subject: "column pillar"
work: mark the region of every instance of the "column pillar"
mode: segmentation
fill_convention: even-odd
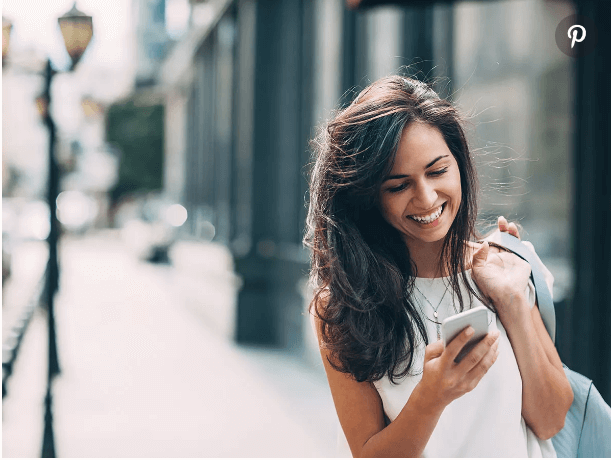
[[[246,86],[253,89],[252,99],[237,103],[250,103],[249,112],[238,123],[237,129],[251,139],[250,145],[238,138],[236,157],[243,157],[248,167],[235,171],[245,184],[238,183],[238,209],[250,208],[246,216],[236,216],[236,237],[232,244],[236,271],[244,282],[238,296],[236,340],[241,343],[252,343],[286,347],[302,347],[301,326],[303,301],[297,284],[307,271],[308,259],[301,243],[303,227],[303,152],[307,149],[305,119],[309,117],[309,102],[302,96],[310,87],[306,64],[311,47],[304,46],[309,35],[311,8],[308,1],[300,0],[260,0],[255,2],[240,2],[238,15],[248,15],[238,19],[242,36],[238,38],[239,72],[238,94],[247,93]],[[254,62],[246,55],[249,48],[254,52]]]
[[[561,338],[563,342],[569,342],[566,356],[562,356],[568,366],[592,379],[606,401],[611,403],[611,297],[611,189],[609,179],[611,172],[611,116],[609,109],[611,102],[611,88],[608,69],[611,51],[607,34],[611,27],[611,3],[592,0],[582,0],[577,5],[577,13],[595,20],[599,35],[598,45],[591,54],[576,59],[575,117],[574,180],[575,186],[573,256],[576,278],[572,305],[568,312],[567,336]]]

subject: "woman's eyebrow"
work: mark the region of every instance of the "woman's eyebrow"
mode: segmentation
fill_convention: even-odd
[[[405,178],[409,177],[409,175],[402,174],[399,174],[395,175],[387,176],[384,180],[384,182],[394,179]],[[438,161],[449,156],[450,155],[443,155],[438,157],[433,160],[428,164],[425,166],[425,170],[431,167]]]

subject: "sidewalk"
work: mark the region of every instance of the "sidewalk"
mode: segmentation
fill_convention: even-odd
[[[287,351],[239,347],[218,335],[191,310],[177,301],[176,285],[172,284],[171,267],[151,265],[134,260],[113,234],[100,234],[82,239],[64,239],[61,256],[61,290],[56,303],[58,349],[61,371],[54,384],[54,427],[57,457],[326,457],[335,455],[336,418],[322,365],[313,368]],[[3,406],[3,457],[39,457],[42,439],[44,380],[46,369],[46,321],[43,314],[36,313],[26,333]]]

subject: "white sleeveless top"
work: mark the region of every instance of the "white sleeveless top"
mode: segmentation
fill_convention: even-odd
[[[505,329],[495,314],[489,311],[488,316],[491,332],[498,329],[501,333],[498,358],[474,389],[446,406],[423,452],[422,457],[450,458],[458,457],[557,457],[551,440],[540,440],[526,424],[521,414],[522,404],[522,382],[516,359]],[[425,346],[422,342],[415,351],[412,372],[395,385],[386,377],[374,383],[383,403],[384,411],[392,423],[407,402],[414,388],[421,379]],[[449,278],[438,278],[434,279],[416,278],[416,285],[435,307],[440,302]],[[450,286],[438,310],[439,322],[456,313],[459,307],[458,300],[453,298]],[[351,457],[351,452],[343,432],[339,425],[338,440],[338,457]],[[415,288],[414,295],[422,310],[430,319],[434,319],[433,309]],[[429,344],[437,341],[436,324],[422,317],[428,333]],[[462,285],[464,311],[482,304],[475,298],[470,306],[467,291]],[[529,282],[528,297],[531,306],[535,301],[534,286]],[[554,277],[546,270],[546,281],[551,291]],[[472,284],[471,271],[467,270],[469,280]]]

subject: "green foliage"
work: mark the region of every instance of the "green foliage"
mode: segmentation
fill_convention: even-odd
[[[112,105],[107,112],[106,133],[106,140],[120,151],[120,163],[117,183],[110,192],[111,204],[116,204],[123,196],[137,192],[147,192],[161,189],[163,176],[163,105],[155,105],[143,106],[135,104],[133,100]]]

